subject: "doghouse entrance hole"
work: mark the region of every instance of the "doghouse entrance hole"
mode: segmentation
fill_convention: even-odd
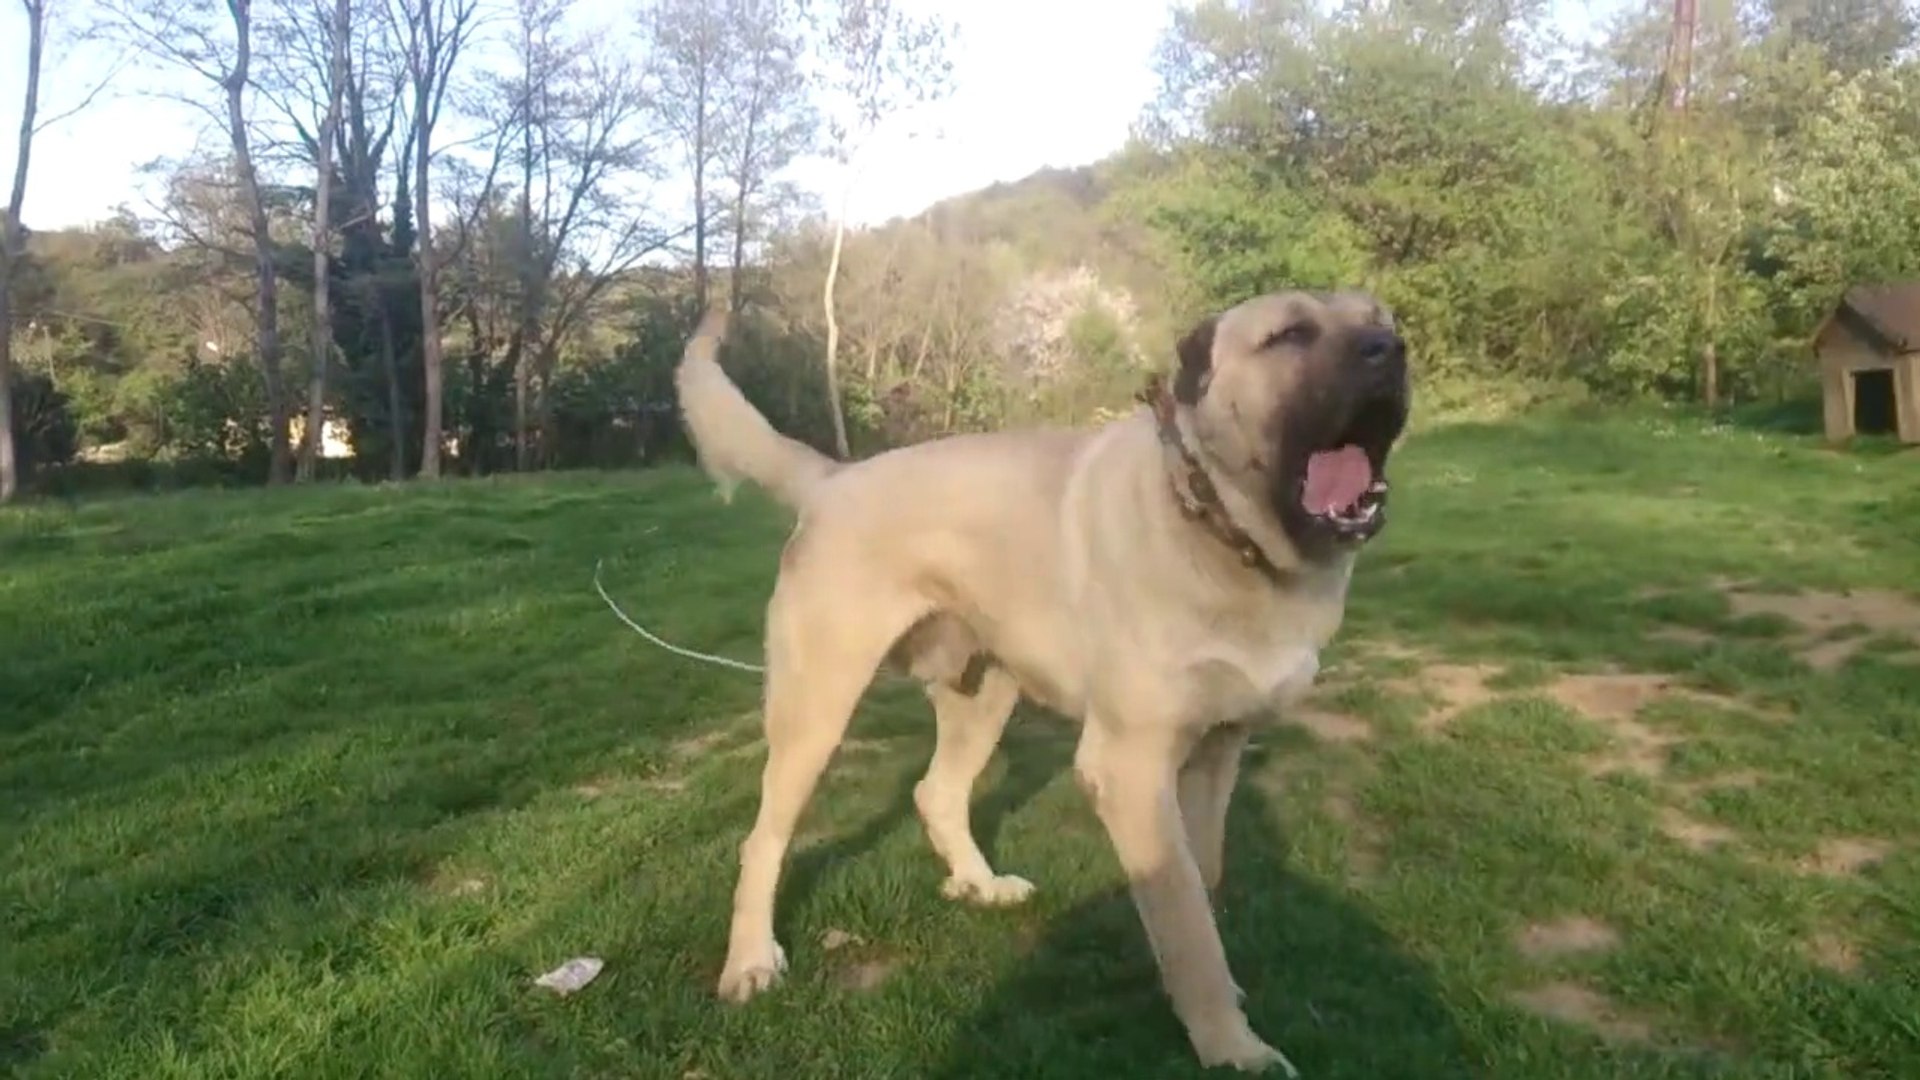
[[[1893,434],[1897,426],[1894,389],[1894,373],[1889,369],[1854,372],[1854,425],[1856,433],[1863,435]]]

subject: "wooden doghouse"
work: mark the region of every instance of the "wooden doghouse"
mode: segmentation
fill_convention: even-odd
[[[1817,330],[1812,343],[1821,367],[1826,438],[1841,443],[1857,434],[1894,434],[1903,443],[1920,443],[1920,281],[1851,287]]]

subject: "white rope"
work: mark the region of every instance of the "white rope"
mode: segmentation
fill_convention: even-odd
[[[676,655],[695,660],[754,674],[764,674],[766,668],[728,658],[694,651],[674,645],[660,638],[629,617],[608,594],[601,583],[601,568],[603,560],[596,560],[593,584],[600,597],[621,621],[652,644]]]

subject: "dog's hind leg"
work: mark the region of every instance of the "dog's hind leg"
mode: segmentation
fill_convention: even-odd
[[[936,714],[937,742],[927,772],[914,791],[915,802],[933,848],[947,864],[951,873],[941,889],[945,896],[992,906],[1014,905],[1025,900],[1034,889],[1030,882],[1012,875],[996,875],[978,846],[971,828],[969,805],[973,787],[992,755],[1019,697],[1018,686],[1010,673],[989,664],[972,690],[949,682],[931,682],[926,689]]]
[[[911,598],[862,595],[858,603],[848,603],[831,589],[781,580],[768,611],[765,731],[768,751],[756,821],[740,849],[740,873],[735,892],[727,956],[717,989],[722,998],[741,1003],[775,984],[785,968],[785,955],[774,935],[774,903],[782,865],[799,818],[845,732],[853,710],[891,644],[920,614]]]

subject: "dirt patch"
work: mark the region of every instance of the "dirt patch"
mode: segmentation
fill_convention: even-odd
[[[427,877],[423,883],[425,887],[440,895],[456,897],[469,897],[481,894],[487,890],[489,883],[485,878],[472,874],[463,874],[442,869]]]
[[[1283,720],[1304,729],[1321,742],[1335,743],[1368,742],[1374,738],[1374,728],[1368,721],[1348,713],[1308,706],[1285,712]]]
[[[1515,933],[1515,946],[1526,958],[1540,960],[1575,954],[1608,950],[1617,946],[1620,939],[1618,933],[1606,924],[1587,916],[1573,915],[1549,921],[1530,923]]]
[[[1830,877],[1853,877],[1887,857],[1894,850],[1894,845],[1884,840],[1862,837],[1839,837],[1821,841],[1814,851],[1797,861],[1796,867],[1801,873]]]
[[[1413,679],[1397,679],[1388,684],[1393,691],[1437,699],[1438,703],[1417,722],[1421,732],[1431,734],[1441,731],[1461,714],[1499,696],[1486,684],[1501,673],[1501,668],[1482,664],[1428,663]]]
[[[1350,788],[1343,782],[1330,787],[1322,799],[1321,810],[1328,818],[1342,826],[1348,837],[1346,855],[1348,880],[1359,885],[1374,880],[1384,866],[1384,837],[1379,824],[1359,810]]]
[[[1516,992],[1509,998],[1519,1007],[1544,1018],[1581,1027],[1609,1040],[1624,1042],[1646,1042],[1652,1039],[1655,1030],[1648,1021],[1625,1010],[1603,994],[1575,983],[1555,982]]]
[[[865,945],[864,939],[858,935],[836,928],[830,928],[821,935],[821,946],[824,952],[833,952],[850,946]]]
[[[1580,674],[1561,677],[1548,687],[1548,695],[1563,706],[1597,721],[1612,722],[1632,719],[1643,708],[1671,691],[1675,685],[1671,677],[1651,674]]]
[[[1864,589],[1841,592],[1809,591],[1796,594],[1775,594],[1753,591],[1742,583],[1716,582],[1735,617],[1772,616],[1784,619],[1794,628],[1788,645],[1804,663],[1815,670],[1828,673],[1844,665],[1874,634],[1902,637],[1920,646],[1920,600],[1889,589]]]
[[[1695,818],[1675,808],[1667,807],[1662,810],[1659,823],[1661,831],[1669,838],[1697,852],[1706,852],[1740,839],[1738,834],[1729,828]]]
[[[584,800],[593,800],[615,793],[624,788],[659,794],[673,794],[685,790],[687,783],[684,779],[672,776],[658,775],[645,778],[598,777],[576,785],[571,790]]]
[[[1640,712],[1655,702],[1679,698],[1718,709],[1753,712],[1737,700],[1679,685],[1673,677],[1657,674],[1623,673],[1563,675],[1547,687],[1547,695],[1558,704],[1604,727],[1617,746],[1584,759],[1588,773],[1594,777],[1622,771],[1657,779],[1664,773],[1669,750],[1687,740],[1658,730],[1637,719]]]
[[[1598,777],[1619,773],[1626,773],[1657,779],[1664,774],[1670,748],[1685,740],[1660,732],[1636,720],[1619,717],[1605,726],[1617,745],[1609,750],[1585,756],[1583,762],[1589,775]]]
[[[1663,641],[1691,648],[1702,648],[1713,644],[1717,639],[1715,635],[1695,628],[1682,626],[1664,626],[1650,632],[1649,636],[1656,640]]]
[[[836,973],[835,982],[844,988],[858,992],[870,992],[878,988],[890,976],[896,965],[891,961],[880,959],[871,959],[855,962]]]
[[[837,749],[838,754],[853,755],[885,752],[892,748],[890,742],[885,740],[849,737],[842,740]]]
[[[1800,950],[1803,956],[1814,965],[1836,974],[1849,975],[1857,973],[1863,961],[1857,943],[1840,934],[1826,929],[1815,933],[1801,943]]]
[[[678,741],[671,748],[672,755],[682,759],[708,756],[731,738],[731,733],[723,728],[700,733]]]
[[[1674,781],[1670,784],[1675,792],[1685,798],[1694,798],[1711,791],[1728,790],[1744,790],[1756,787],[1770,779],[1769,774],[1756,770],[1739,770],[1682,781]]]

